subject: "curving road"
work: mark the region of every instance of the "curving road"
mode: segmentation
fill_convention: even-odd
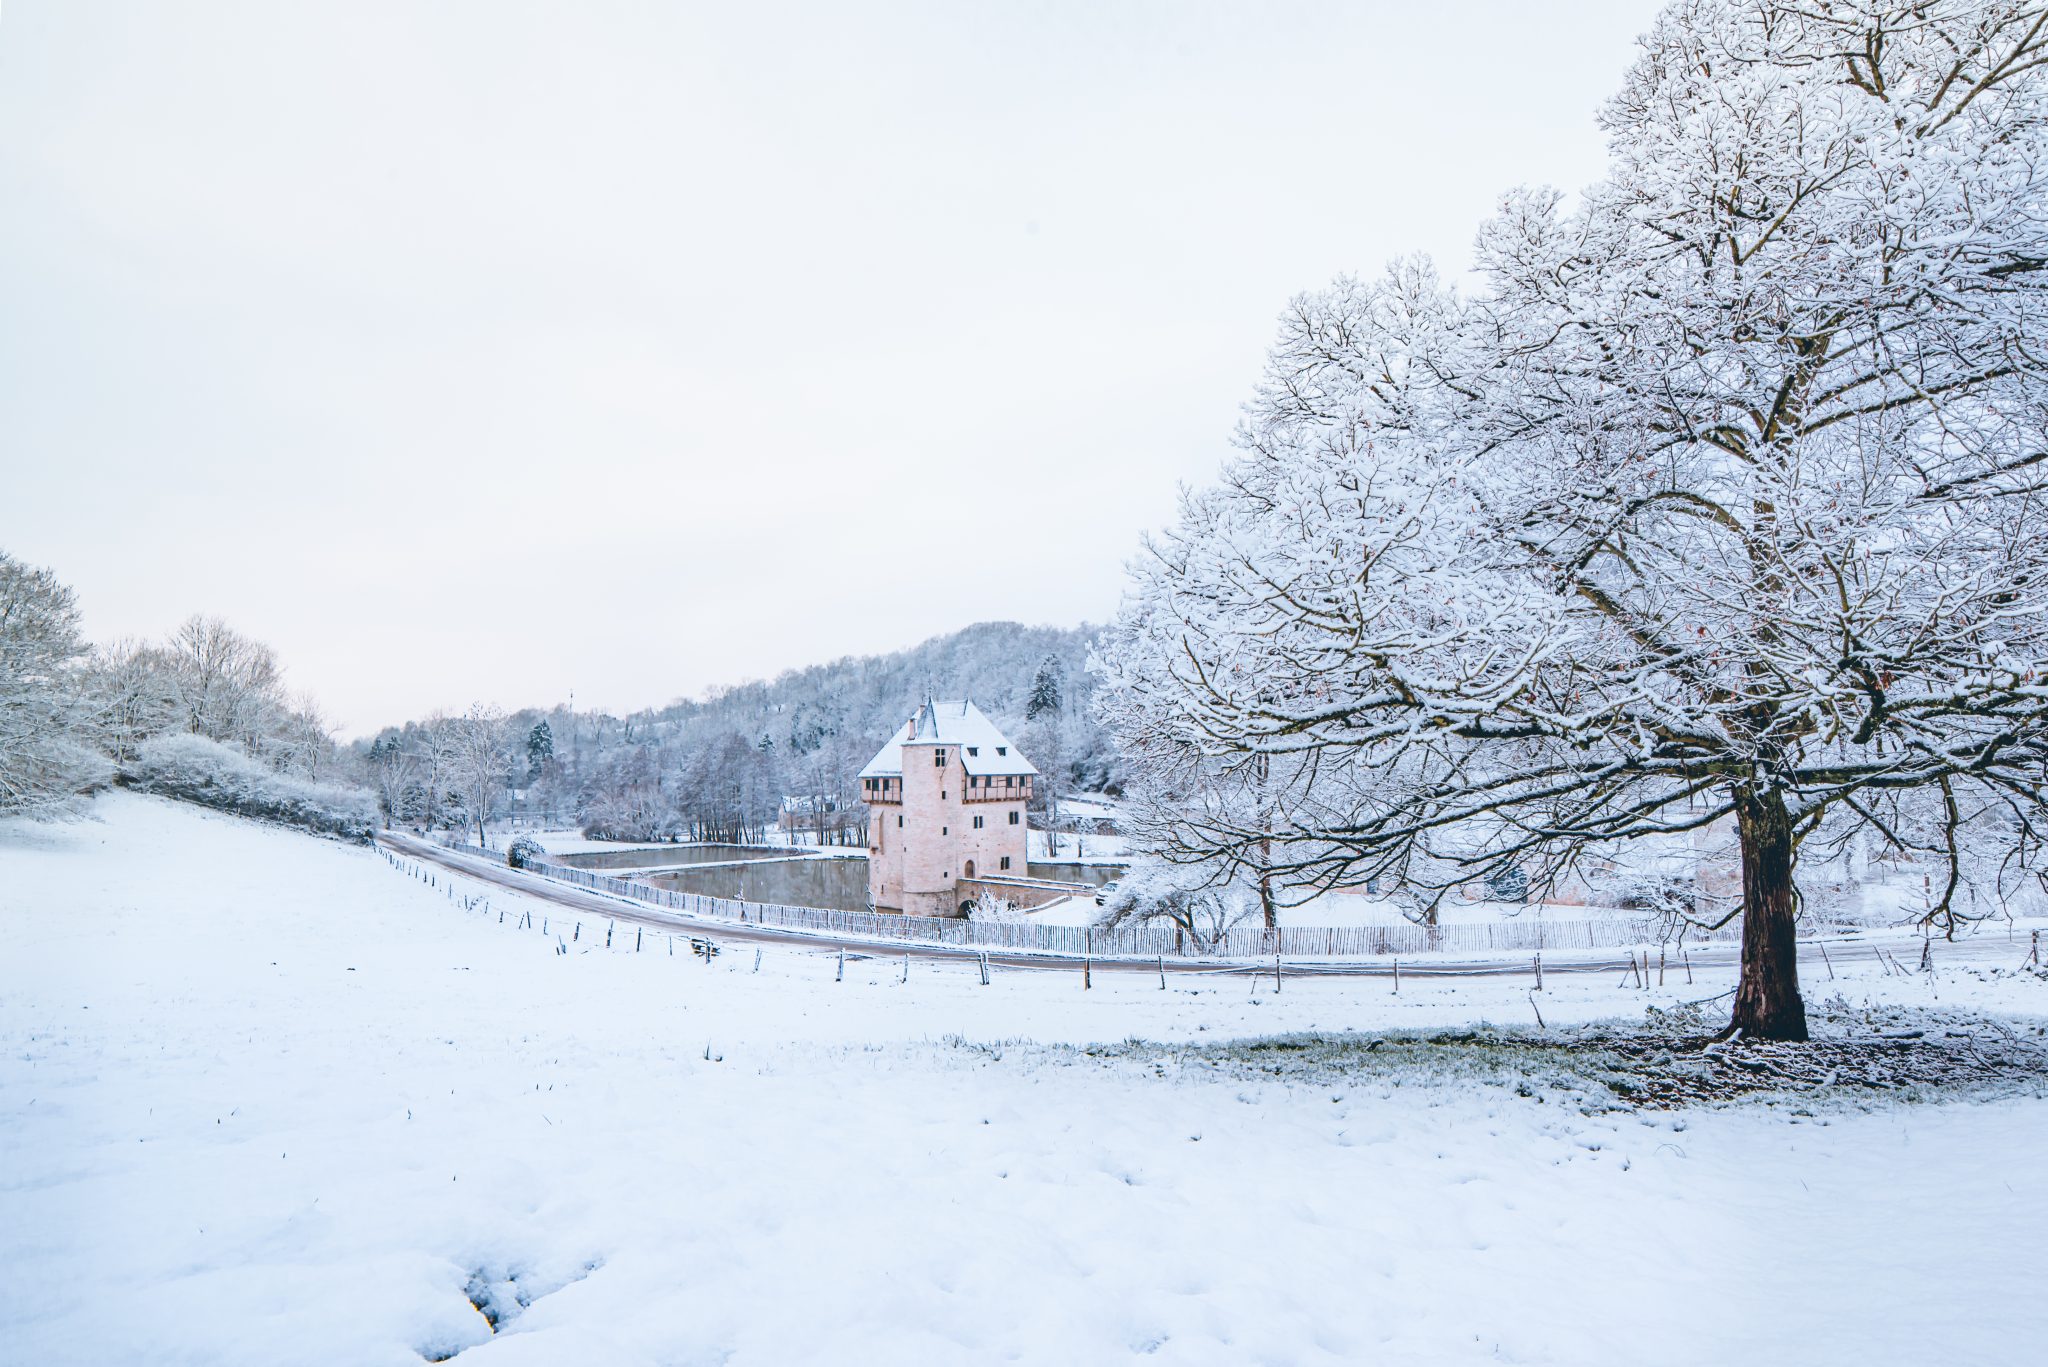
[[[985,955],[992,967],[1073,973],[1081,965],[1075,956],[910,942],[897,943],[827,937],[815,933],[672,912],[613,897],[453,851],[396,831],[378,832],[377,843],[403,856],[570,909],[628,924],[690,934],[717,944],[772,944],[865,955],[976,963]],[[1409,960],[1369,959],[1283,961],[1285,974],[1299,977],[1474,977],[1533,976],[1530,960],[1489,958]],[[1801,941],[1802,950],[1825,944],[1832,955],[1870,955],[1883,947],[1909,969],[1919,962],[1922,938],[1909,932]],[[1979,935],[1967,941],[1939,942],[1936,954],[1941,964],[2025,958],[2026,942],[2009,945]],[[1628,970],[1627,950],[1553,951],[1574,956],[1545,959],[1543,974],[1623,973]],[[1165,973],[1202,975],[1271,973],[1271,963],[1168,958],[1162,965]],[[1723,942],[1686,950],[1694,967],[1731,967],[1739,962],[1739,946]],[[1158,974],[1162,964],[1152,959],[1098,958],[1089,961],[1093,971]],[[1811,957],[1802,955],[1802,963],[1815,968]]]

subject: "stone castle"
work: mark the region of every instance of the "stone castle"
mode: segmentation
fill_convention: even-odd
[[[973,895],[960,883],[981,878],[1024,878],[1027,871],[1027,810],[1036,769],[971,701],[933,702],[928,698],[860,773],[861,799],[869,806],[869,894],[874,909],[923,916],[959,916]]]

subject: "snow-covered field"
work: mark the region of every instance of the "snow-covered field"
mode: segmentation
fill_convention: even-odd
[[[782,947],[694,959],[686,946],[572,922],[492,888],[488,912],[403,875],[378,855],[149,798],[115,795],[92,824],[0,827],[0,1351],[7,1363],[418,1363],[703,1364],[1037,1362],[1927,1363],[2025,1361],[2048,1330],[2037,1282],[2048,1102],[2023,1100],[1797,1113],[1755,1105],[1680,1113],[1601,1110],[1474,1081],[1280,1075],[1116,1047],[1129,1036],[1166,1042],[1529,1018],[1525,983],[1291,979],[1278,997],[1235,976],[1159,983],[1141,974],[998,973],[859,959]],[[2048,989],[2035,979],[1959,971],[1911,981],[1844,967],[1843,995],[2043,1012]],[[1648,994],[1591,975],[1552,978],[1540,1004],[1551,1025],[1725,991],[1727,977]]]

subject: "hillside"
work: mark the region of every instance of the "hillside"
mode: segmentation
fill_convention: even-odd
[[[1114,750],[1094,718],[1088,658],[1099,628],[1037,627],[999,621],[975,625],[899,652],[839,659],[622,716],[557,707],[523,709],[510,718],[516,752],[542,727],[548,736],[547,754],[516,753],[507,785],[525,790],[525,813],[622,838],[749,839],[774,819],[784,795],[824,795],[837,805],[816,838],[842,843],[864,839],[855,774],[928,692],[939,697],[971,697],[1011,736],[1047,777],[1037,788],[1041,802],[1075,791],[1120,790],[1121,776]],[[393,746],[430,762],[432,721],[394,726],[358,748],[374,767],[378,755]]]
[[[973,699],[998,725],[1020,739],[1025,734],[1026,704],[1036,674],[1048,658],[1060,661],[1073,787],[1101,788],[1114,783],[1114,766],[1090,713],[1094,682],[1086,663],[1100,628],[1029,627],[1013,622],[979,623],[898,652],[841,659],[786,672],[772,680],[719,689],[703,700],[678,702],[642,715],[659,724],[690,730],[753,729],[802,753],[830,735],[851,735],[872,751],[905,719],[914,703],[925,696]]]
[[[1161,1361],[1638,1363],[1999,1361],[2043,1330],[2030,1253],[2048,1176],[2022,1160],[2040,1133],[2040,1101],[1842,1110],[1809,1125],[1767,1108],[1629,1111],[1538,1070],[1521,1085],[1456,1065],[1318,1065],[1316,1052],[1215,1043],[1268,1032],[1460,1026],[1526,1009],[1519,984],[1305,979],[1253,997],[1237,977],[1161,993],[1146,974],[1001,973],[985,988],[970,967],[871,959],[781,947],[702,960],[651,935],[645,947],[495,888],[429,886],[370,851],[125,793],[96,803],[99,820],[54,828],[0,822],[0,1175],[0,1356],[45,1367],[158,1360],[236,1364],[553,1364]],[[1545,992],[1553,1024],[1618,1009],[1601,974]],[[1800,1292],[1766,1321],[1745,1313],[1774,1267],[1797,1267]],[[1845,990],[1925,999],[1873,970]],[[1968,1268],[1967,1294],[1924,1273],[1928,1266]]]

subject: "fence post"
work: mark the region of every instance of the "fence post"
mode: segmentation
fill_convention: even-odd
[[[989,957],[985,950],[979,957],[981,985],[990,985]]]
[[[1092,988],[1092,979],[1091,962],[1089,958],[1084,956],[1084,990],[1088,990]]]
[[[1281,990],[1282,970],[1280,953],[1276,949],[1275,956],[1275,990],[1277,996]]]
[[[1394,993],[1398,994],[1400,986],[1400,969],[1398,957],[1393,958],[1393,989]]]
[[[839,982],[843,981],[844,974],[845,952],[843,945],[838,952],[838,966],[835,978],[835,982]]]
[[[1163,953],[1158,960],[1158,967],[1161,990],[1166,990],[1166,976],[1164,972],[1163,961]]]
[[[1543,990],[1543,986],[1540,947],[1534,956],[1535,990],[1539,991]]]

